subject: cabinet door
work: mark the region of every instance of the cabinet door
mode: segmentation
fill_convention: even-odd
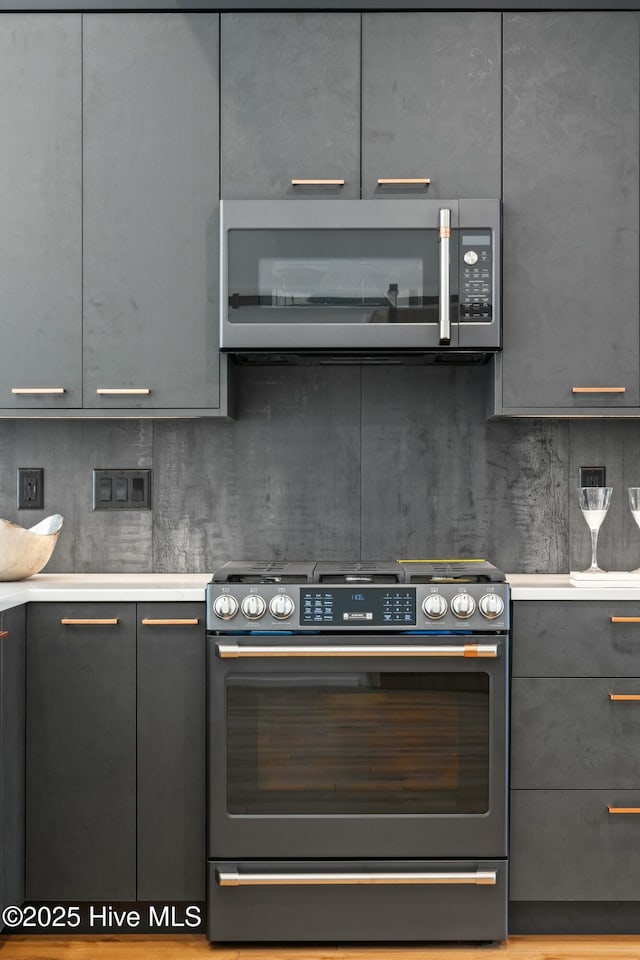
[[[360,192],[360,18],[359,14],[323,13],[256,13],[221,15],[221,194],[224,199],[282,198],[299,196],[359,198]],[[298,187],[291,185],[293,179],[344,180],[344,186]]]
[[[74,901],[79,900],[134,900],[136,895],[136,666],[135,605],[42,603],[29,606],[27,649],[26,798],[26,891],[28,900]]]
[[[639,405],[638,243],[639,13],[576,12],[509,14],[504,17],[504,135],[503,352],[497,363],[498,413],[514,409],[578,411]],[[608,388],[625,392],[573,392],[575,388]]]
[[[632,814],[613,814],[608,809],[640,809],[640,791],[584,790],[511,790],[510,899],[537,901],[640,901],[640,861],[637,855],[640,816]]]
[[[520,789],[633,789],[640,786],[640,701],[622,697],[640,697],[640,679],[611,677],[607,678],[514,678],[512,682],[511,737],[511,785]]]
[[[5,906],[22,904],[25,894],[24,863],[24,786],[25,764],[24,732],[25,728],[25,607],[19,607],[0,614],[0,915]]]
[[[81,353],[82,336],[81,279],[81,17],[74,14],[3,14],[0,20],[0,142],[0,313],[4,333],[0,353],[0,408],[17,409],[44,407],[63,410],[82,406]]]
[[[214,14],[140,14],[87,14],[83,17],[84,299],[84,373],[85,407],[100,409],[160,409],[215,408],[220,406],[217,291],[218,287],[218,16]],[[114,395],[103,390],[125,391]]]
[[[501,86],[500,13],[472,12],[388,13],[364,13],[363,18],[362,145],[363,179],[362,196],[427,196],[435,198],[501,197]],[[407,186],[408,194],[401,185],[377,185],[380,178],[425,178],[432,180],[427,190],[419,184]]]
[[[143,901],[203,901],[205,897],[205,622],[205,608],[203,603],[138,604],[138,721],[138,805],[137,816],[138,876],[137,897]]]

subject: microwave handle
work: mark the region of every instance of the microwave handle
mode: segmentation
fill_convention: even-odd
[[[439,299],[439,341],[441,345],[449,345],[451,341],[450,302],[450,245],[451,223],[451,210],[442,207],[439,211],[440,272]]]

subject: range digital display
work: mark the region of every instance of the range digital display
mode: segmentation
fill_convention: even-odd
[[[300,622],[305,625],[318,624],[338,626],[357,625],[373,627],[395,625],[406,627],[416,626],[416,588],[396,588],[391,586],[387,589],[359,587],[329,588],[315,588],[301,591],[300,596],[301,607],[300,614]]]

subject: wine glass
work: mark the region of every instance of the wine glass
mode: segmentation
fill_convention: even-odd
[[[610,504],[613,488],[609,487],[578,487],[580,508],[591,533],[592,558],[590,567],[582,572],[589,573],[605,572],[597,565],[597,543],[599,530],[604,520]]]
[[[628,491],[630,508],[634,519],[637,525],[640,527],[640,487],[629,487]],[[638,574],[640,574],[640,568],[637,568],[631,572]]]

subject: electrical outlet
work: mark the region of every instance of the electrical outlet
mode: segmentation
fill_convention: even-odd
[[[606,470],[604,466],[596,467],[580,467],[580,481],[579,485],[582,487],[602,487],[606,486]]]
[[[151,508],[151,470],[115,469],[93,469],[93,510],[138,510]]]
[[[44,468],[18,468],[17,475],[17,503],[18,509],[44,509]]]

